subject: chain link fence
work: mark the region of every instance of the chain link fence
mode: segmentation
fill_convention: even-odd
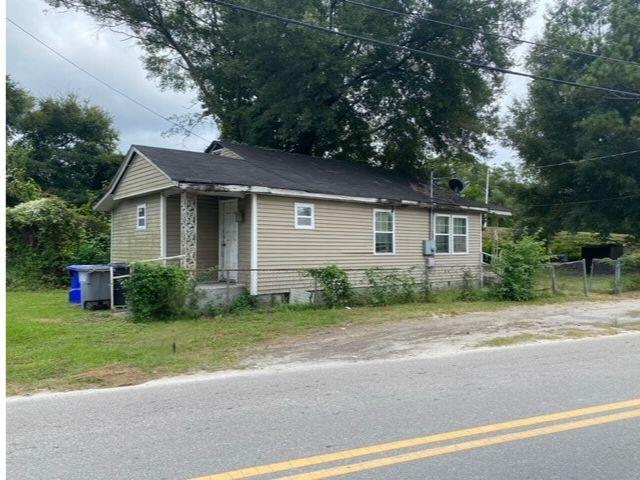
[[[541,293],[569,295],[612,294],[634,291],[640,291],[640,260],[631,256],[615,260],[609,259],[594,259],[590,262],[583,260],[542,264],[535,275],[535,286],[537,291]],[[499,279],[491,263],[483,263],[482,283],[485,287],[496,283]]]
[[[582,294],[586,296],[590,293],[601,294],[612,294],[640,290],[640,262],[634,261],[621,257],[620,259],[614,260],[608,258],[604,259],[583,260],[564,262],[555,262],[542,266],[538,274],[536,283],[539,290],[548,290],[552,293],[556,294],[575,295]]]

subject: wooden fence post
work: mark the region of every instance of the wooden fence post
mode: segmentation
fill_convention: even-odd
[[[621,279],[621,263],[620,259],[616,259],[615,263],[614,278],[615,287],[614,288],[614,293],[616,294],[620,294],[622,290]]]
[[[588,296],[589,292],[588,279],[587,272],[586,259],[582,259],[583,281],[583,291],[585,296]]]
[[[555,267],[552,263],[550,263],[551,273],[551,282],[552,292],[554,295],[558,293],[557,282],[556,272]]]

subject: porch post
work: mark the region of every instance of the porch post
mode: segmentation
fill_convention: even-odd
[[[250,209],[251,221],[250,243],[251,247],[250,256],[250,286],[249,290],[251,295],[257,295],[258,291],[258,199],[256,193],[251,193],[251,205]]]
[[[181,231],[180,240],[180,251],[183,256],[181,259],[181,266],[186,269],[190,270],[195,273],[196,267],[197,235],[197,195],[191,192],[183,191],[180,196],[180,221]]]

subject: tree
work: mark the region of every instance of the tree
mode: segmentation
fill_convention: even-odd
[[[217,120],[223,139],[319,156],[327,155],[412,171],[435,153],[454,155],[469,159],[484,151],[487,135],[496,128],[495,113],[492,103],[501,86],[501,76],[443,60],[330,35],[238,11],[201,0],[147,0],[139,2],[80,0],[47,0],[52,5],[81,9],[108,27],[123,29],[144,48],[146,69],[166,87],[177,89],[196,87],[204,116]],[[238,0],[242,5],[346,32],[501,67],[509,66],[509,40],[434,24],[415,18],[389,15],[334,0]],[[520,31],[526,11],[525,1],[476,2],[469,0],[390,0],[375,3],[397,10],[418,12],[433,18],[514,35]]]
[[[519,194],[526,186],[518,170],[514,165],[508,164],[501,166],[491,165],[482,161],[471,163],[455,158],[438,158],[429,163],[433,169],[436,184],[444,188],[448,188],[448,181],[452,178],[460,179],[464,183],[465,187],[461,195],[466,198],[479,202],[485,202],[485,196],[487,172],[489,168],[489,203],[510,208],[514,211],[514,218],[518,219],[521,208],[521,199]],[[489,221],[491,225],[507,227],[512,226],[512,217],[503,217],[491,215]]]
[[[12,139],[20,128],[20,124],[25,115],[32,110],[36,100],[30,95],[28,91],[20,87],[12,80],[10,76],[6,76],[6,131],[7,139]]]
[[[11,144],[7,146],[6,154],[7,158],[6,181],[6,200],[7,206],[12,207],[22,203],[37,199],[43,196],[42,188],[27,174],[26,166],[31,150],[28,145]]]
[[[10,80],[7,95],[8,114],[7,121],[8,137],[14,141],[9,145],[8,170],[18,182],[15,187],[20,191],[24,191],[24,184],[34,183],[45,193],[56,195],[77,205],[94,200],[114,174],[121,157],[116,151],[117,133],[112,126],[112,118],[103,110],[71,95],[60,98],[44,98],[36,100]],[[11,205],[23,200],[18,197],[7,199]]]
[[[532,181],[522,192],[521,199],[527,206],[526,217],[534,227],[543,227],[548,234],[564,229],[598,231],[604,235],[614,232],[640,235],[640,195],[640,171],[640,154],[635,154],[545,168],[544,166],[576,160],[640,150],[640,101],[622,96],[596,92],[533,81],[529,88],[528,97],[514,108],[512,123],[508,130],[509,141],[518,150]],[[598,0],[574,1],[563,0],[549,15],[542,41],[546,43],[640,63],[640,39],[637,26],[640,22],[640,8],[638,2],[630,0]],[[542,48],[534,48],[528,58],[529,67],[535,74],[640,92],[640,66],[572,54],[562,54]],[[592,200],[630,196],[626,199],[597,202]]]

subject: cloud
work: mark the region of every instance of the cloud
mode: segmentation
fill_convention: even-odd
[[[142,51],[132,40],[125,40],[124,36],[99,27],[91,18],[82,13],[52,9],[41,0],[8,0],[6,15],[56,50],[106,82],[166,117],[200,112],[195,92],[162,91],[155,80],[147,78],[141,61]],[[120,134],[120,149],[124,151],[134,143],[185,149],[202,150],[209,142],[194,136],[185,139],[185,134],[179,133],[168,137],[162,134],[168,131],[172,125],[102,85],[52,53],[12,25],[7,23],[7,73],[36,96],[61,96],[73,93],[103,108],[113,116],[115,126]],[[217,139],[218,131],[215,125],[209,124],[193,131],[208,140]]]

